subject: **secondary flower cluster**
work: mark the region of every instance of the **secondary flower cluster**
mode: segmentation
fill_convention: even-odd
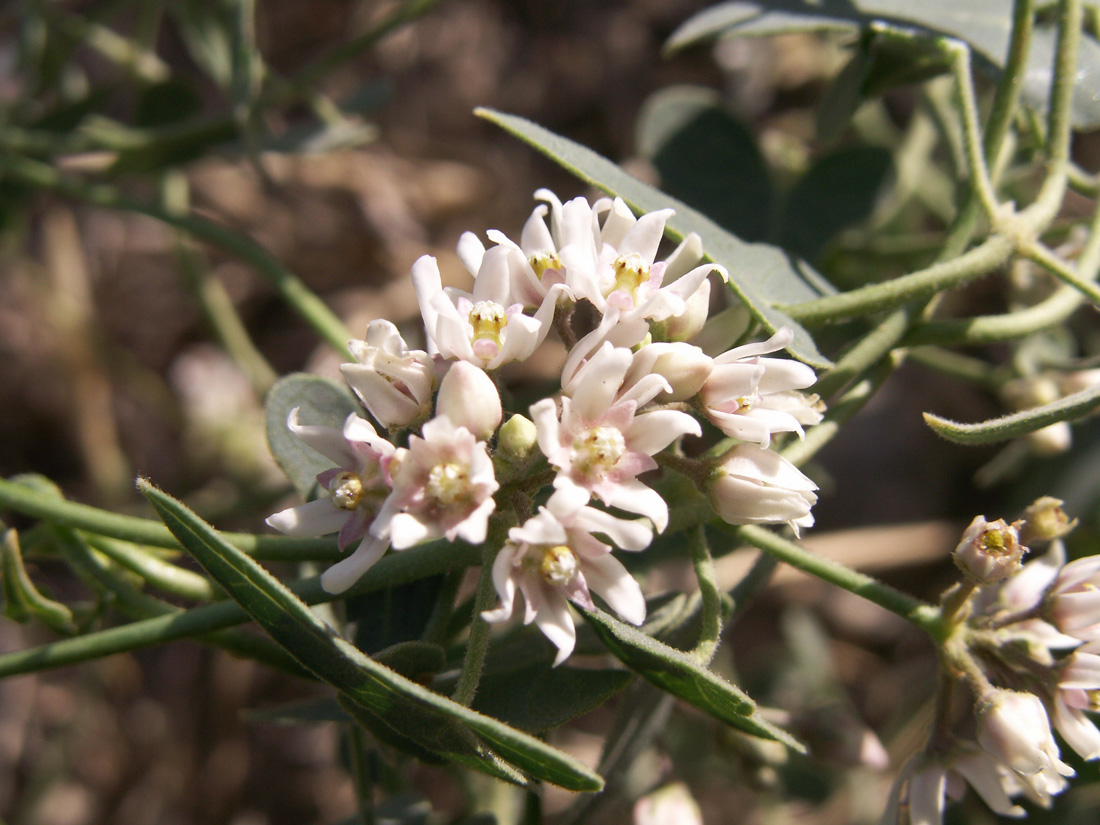
[[[388,549],[400,550],[437,538],[483,544],[499,490],[517,510],[531,509],[540,476],[552,481],[553,492],[536,513],[511,530],[491,569],[501,606],[482,615],[491,622],[508,620],[521,593],[526,623],[534,622],[559,649],[558,663],[571,653],[576,635],[567,602],[592,610],[594,591],[626,620],[639,625],[646,615],[642,591],[611,550],[642,551],[669,522],[668,503],[638,476],[659,466],[655,457],[686,435],[700,436],[702,417],[739,442],[711,469],[706,485],[717,513],[729,523],[786,523],[796,530],[811,524],[816,485],[769,447],[775,433],[799,433],[822,418],[818,399],[800,392],[816,380],[811,368],[792,360],[763,357],[790,344],[791,330],[781,329],[765,342],[743,345],[713,357],[691,341],[724,337],[701,334],[708,320],[711,273],[726,278],[723,267],[704,262],[699,238],[691,234],[663,261],[657,255],[671,209],[635,216],[621,199],[559,201],[550,191],[538,191],[539,205],[525,224],[518,244],[498,231],[488,231],[489,249],[471,232],[461,237],[457,254],[474,279],[471,292],[444,287],[436,259],[423,255],[411,269],[426,334],[425,350],[410,349],[393,323],[372,321],[363,340],[349,343],[356,362],[342,365],[343,375],[374,421],[396,439],[408,431],[407,446],[398,446],[358,414],[350,416],[341,431],[301,423],[293,411],[287,427],[336,464],[318,477],[322,498],[275,514],[267,522],[288,535],[317,535],[338,531],[341,550],[359,542],[354,552],[325,572],[321,584],[333,594],[347,590]],[[496,370],[529,358],[553,330],[568,347],[558,392],[505,422]],[[574,310],[582,302],[596,309],[594,329],[575,331]],[[625,519],[593,505],[598,503],[641,518]]]
[[[945,607],[953,601],[965,621],[944,645],[948,681],[964,681],[973,699],[972,735],[961,736],[939,724],[925,753],[911,764],[908,779],[908,813],[911,825],[942,824],[945,799],[961,797],[967,782],[999,814],[1019,817],[1026,812],[1011,800],[1019,794],[1048,807],[1052,796],[1064,790],[1074,770],[1062,760],[1051,727],[1085,760],[1100,758],[1100,731],[1084,712],[1100,709],[1096,700],[1100,690],[1100,556],[1085,557],[1067,564],[1061,537],[1072,528],[1056,499],[1042,498],[1029,508],[1023,519],[1012,524],[976,517],[955,551],[955,560],[967,579],[945,597]],[[1023,565],[1021,559],[1028,549],[1023,542],[1052,541],[1048,553]]]

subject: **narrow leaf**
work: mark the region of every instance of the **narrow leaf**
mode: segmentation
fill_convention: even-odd
[[[634,211],[648,212],[671,207],[676,213],[666,224],[666,234],[677,240],[694,231],[700,236],[708,259],[725,266],[729,273],[731,288],[762,325],[771,333],[783,326],[792,327],[796,336],[788,349],[796,358],[818,368],[831,366],[830,362],[820,353],[808,332],[772,304],[793,303],[818,297],[828,290],[822,277],[805,263],[772,246],[745,243],[696,210],[629,175],[614,163],[589,149],[523,118],[480,108],[476,113],[526,142],[590,185],[622,198]]]
[[[805,752],[805,747],[787,732],[763,719],[757,711],[755,702],[738,688],[695,662],[688,654],[667,645],[601,611],[581,611],[610,650],[622,661],[652,683],[734,727],[752,735],[781,742],[796,751]]]
[[[964,424],[928,413],[923,414],[926,422],[937,434],[952,442],[968,445],[975,445],[1002,441],[1022,436],[1059,422],[1076,420],[1100,409],[1100,385],[1083,390],[1046,405],[978,423]]]
[[[392,727],[391,713],[406,714],[413,708],[426,719],[434,717],[437,728],[454,730],[455,724],[465,726],[498,755],[531,776],[575,791],[596,791],[602,788],[603,779],[577,760],[531,736],[445,698],[404,677],[366,656],[322,621],[282,583],[226,541],[189,509],[142,479],[138,486],[179,541],[259,625],[306,667],[341,691],[350,701],[383,718]],[[503,778],[495,755],[490,754],[479,763],[464,756],[464,763]],[[437,751],[438,741],[422,745],[429,751]],[[394,734],[408,737],[407,727]]]
[[[542,733],[560,726],[598,707],[623,690],[635,677],[627,671],[606,669],[550,668],[548,660],[531,665],[487,674],[482,678],[473,705],[476,710],[499,719],[516,728],[533,733]]]

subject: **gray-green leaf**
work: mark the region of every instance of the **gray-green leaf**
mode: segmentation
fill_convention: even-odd
[[[582,180],[610,194],[619,196],[635,211],[648,212],[671,207],[676,213],[666,224],[666,234],[678,239],[694,231],[700,236],[707,258],[726,267],[733,291],[767,330],[773,332],[783,326],[793,328],[795,337],[788,350],[798,359],[818,368],[831,366],[830,361],[821,354],[809,333],[773,304],[794,303],[820,296],[829,290],[820,275],[804,262],[773,246],[745,243],[696,210],[631,176],[609,160],[587,148],[523,118],[479,108],[477,114],[506,130],[545,154]]]
[[[1051,403],[1016,413],[974,424],[963,424],[929,413],[923,413],[926,423],[939,435],[958,444],[975,445],[1002,441],[1022,436],[1060,422],[1074,420],[1100,410],[1100,385],[1080,391]]]
[[[287,428],[287,417],[292,409],[299,408],[299,419],[302,424],[326,426],[341,430],[348,415],[359,410],[357,402],[343,386],[321,376],[298,373],[281,378],[269,392],[265,400],[266,433],[270,450],[278,465],[303,497],[309,497],[315,486],[317,474],[331,468],[333,462],[307,445]]]
[[[653,684],[701,709],[722,721],[749,734],[781,742],[798,752],[805,752],[805,747],[787,732],[763,719],[757,711],[755,702],[741,690],[697,663],[686,653],[663,643],[601,611],[581,611],[605,644],[618,658]]]

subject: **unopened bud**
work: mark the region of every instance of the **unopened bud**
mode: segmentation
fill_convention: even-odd
[[[498,436],[498,447],[502,454],[513,460],[521,460],[530,455],[537,443],[537,427],[532,421],[522,415],[516,414],[501,426]]]
[[[1077,524],[1077,519],[1070,519],[1062,508],[1063,500],[1044,495],[1031,504],[1024,512],[1023,526],[1020,530],[1020,541],[1026,544],[1040,543],[1063,537],[1073,530]]]
[[[654,343],[641,347],[635,354],[624,384],[631,385],[650,373],[665,377],[671,388],[671,392],[663,392],[656,396],[657,402],[680,401],[686,400],[697,394],[710,374],[713,367],[713,360],[697,347],[684,343]]]
[[[967,529],[953,554],[955,564],[970,578],[980,584],[988,584],[1000,581],[1021,570],[1023,556],[1029,549],[1019,542],[1019,532],[1022,522],[1018,521],[1009,526],[1002,518],[990,523],[982,516],[976,516]]]
[[[633,825],[703,825],[703,818],[699,807],[687,786],[680,781],[654,791],[639,799],[635,804],[633,810]]]
[[[499,392],[491,378],[481,369],[465,361],[456,361],[450,368],[441,383],[437,398],[437,414],[447,416],[453,424],[464,427],[481,440],[487,440],[499,426],[503,415]]]
[[[982,697],[976,708],[978,719],[978,740],[981,747],[1012,769],[1025,776],[1040,774],[1051,784],[1065,784],[1061,777],[1073,775],[1074,770],[1060,760],[1058,748],[1054,740],[1048,715],[1042,701],[1034,694],[995,688]]]
[[[709,280],[701,283],[700,287],[686,299],[684,311],[680,315],[672,316],[661,322],[663,340],[672,341],[690,341],[700,333],[708,319],[710,304],[711,287]]]

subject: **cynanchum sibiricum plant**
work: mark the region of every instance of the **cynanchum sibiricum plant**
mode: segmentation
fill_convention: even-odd
[[[543,202],[527,221],[519,245],[493,230],[489,250],[470,232],[462,235],[458,255],[475,279],[470,292],[443,288],[436,260],[426,255],[413,264],[412,276],[425,327],[426,351],[410,349],[393,324],[380,319],[369,324],[366,339],[348,344],[357,362],[343,365],[343,376],[375,421],[393,433],[408,431],[406,447],[384,440],[364,418],[350,416],[342,434],[324,427],[300,425],[296,407],[287,423],[292,432],[339,464],[318,476],[321,499],[277,513],[267,523],[291,535],[311,535],[339,529],[341,548],[359,539],[359,550],[324,574],[321,584],[332,593],[344,592],[389,548],[398,551],[435,539],[485,543],[492,514],[510,507],[529,511],[552,490],[536,514],[510,529],[493,565],[493,582],[502,604],[483,614],[492,623],[510,618],[517,595],[523,595],[525,622],[534,622],[558,648],[557,665],[573,651],[575,632],[567,603],[594,610],[593,592],[631,624],[641,624],[646,614],[641,588],[598,535],[607,537],[619,550],[642,551],[669,523],[669,504],[644,478],[686,436],[700,437],[705,418],[736,439],[720,456],[691,463],[720,516],[731,524],[786,523],[796,530],[812,525],[816,484],[769,447],[775,434],[797,432],[821,420],[821,402],[801,392],[814,382],[814,370],[793,360],[760,357],[790,344],[792,332],[782,328],[765,343],[743,345],[713,359],[689,341],[705,324],[710,274],[725,278],[723,267],[703,262],[701,243],[689,235],[666,261],[657,257],[670,209],[635,217],[621,199],[560,201],[544,189],[536,194]],[[560,391],[509,414],[507,426],[496,382],[498,367],[530,358],[553,329],[563,330],[570,346],[559,378]],[[593,327],[579,335],[569,320],[579,300],[599,311]],[[673,330],[687,340],[653,342]],[[508,477],[504,488],[497,479],[495,460]],[[599,504],[635,517],[627,520],[599,508]],[[530,462],[535,446],[542,460]]]

